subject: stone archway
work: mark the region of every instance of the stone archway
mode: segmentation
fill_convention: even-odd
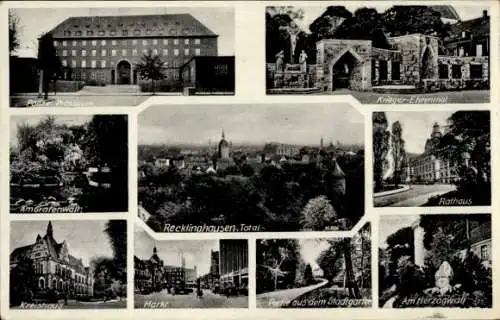
[[[117,62],[115,75],[116,79],[115,83],[118,84],[133,84],[133,71],[132,64],[127,60],[121,60],[118,64]]]
[[[332,91],[338,89],[346,88],[351,89],[356,89],[361,87],[362,75],[360,74],[363,64],[363,62],[360,57],[349,49],[348,49],[341,53],[336,59],[332,61],[330,74],[332,78]]]

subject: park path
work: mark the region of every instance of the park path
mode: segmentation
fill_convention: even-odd
[[[321,287],[327,284],[328,282],[327,280],[321,279],[321,282],[317,284],[305,287],[274,291],[261,294],[257,295],[257,307],[264,308],[272,308],[283,307],[289,305],[291,301],[306,293]]]

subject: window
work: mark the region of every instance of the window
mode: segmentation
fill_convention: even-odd
[[[163,56],[168,56],[168,49],[163,49]]]
[[[81,54],[84,58],[87,54],[86,50],[82,50]]]
[[[135,29],[134,32],[135,35],[140,35],[141,33],[142,32],[138,29]]]
[[[137,49],[133,49],[132,52],[132,56],[137,56],[138,52]]]
[[[439,74],[439,78],[442,79],[448,79],[449,77],[449,66],[446,64],[439,64],[438,68]]]
[[[64,47],[68,46],[67,45],[67,41],[63,40],[65,41],[62,41],[63,48]]]
[[[480,248],[480,256],[481,260],[489,260],[489,257],[487,245],[482,245]]]
[[[168,45],[168,39],[163,39],[163,43],[164,45]]]
[[[461,57],[465,55],[465,51],[463,47],[459,47],[459,49],[458,53],[459,51],[458,55]]]
[[[154,48],[156,49],[153,49],[153,53],[154,55],[158,55],[158,49]]]
[[[75,40],[72,41],[72,46],[77,46],[77,41]]]
[[[93,36],[93,31],[89,30],[86,32],[87,36]]]
[[[153,40],[153,45],[157,45],[158,44],[158,40],[156,39]]]
[[[482,79],[483,77],[483,66],[480,64],[470,64],[470,78],[473,79]]]
[[[82,40],[81,43],[82,46],[86,46],[86,40]]]
[[[202,53],[201,52],[199,48],[196,48],[195,51],[195,55],[198,56]]]
[[[77,66],[76,61],[77,60],[72,60],[72,67],[75,68],[76,68],[76,64]]]
[[[92,46],[96,46],[97,45],[97,41],[96,40],[92,40]]]
[[[122,45],[125,46],[127,45],[127,40],[122,40]]]
[[[81,66],[82,68],[86,68],[86,60],[82,60],[81,62]]]
[[[82,32],[80,31],[76,31],[75,34],[75,36],[82,36]]]
[[[454,64],[456,65],[452,65],[452,78],[455,79],[461,79],[462,75],[461,65],[460,65]]]
[[[133,39],[132,42],[133,45],[137,45],[137,40],[135,39]]]
[[[112,40],[112,45],[115,46],[116,46],[117,43],[116,40]]]
[[[65,57],[67,56],[67,50],[63,50],[62,52],[62,56]]]
[[[92,68],[96,68],[96,60],[92,60],[91,62],[91,66]]]
[[[127,54],[127,50],[126,49],[122,49],[122,56],[126,56]]]
[[[106,60],[101,60],[101,68],[106,68]]]
[[[99,36],[104,36],[105,35],[105,31],[103,30],[101,30],[98,32]]]
[[[128,30],[122,30],[122,36],[128,36]]]
[[[392,61],[391,64],[391,76],[392,80],[399,81],[400,79],[400,62],[398,61]]]
[[[179,43],[179,39],[174,39],[174,45],[178,45]]]
[[[477,44],[476,47],[476,56],[480,57],[483,56],[483,45],[481,44]]]
[[[465,38],[467,36],[467,32],[466,31],[462,31],[462,38]]]
[[[189,45],[189,39],[184,39],[184,43],[185,45]]]
[[[59,46],[58,45],[58,41],[54,40],[56,41],[53,41],[54,48],[55,47]]]
[[[116,51],[114,48],[111,52],[111,54],[113,57],[116,56]]]
[[[148,45],[148,41],[144,39],[142,42],[143,46],[147,46]]]
[[[147,55],[148,54],[148,50],[147,49],[143,49],[143,54]]]
[[[72,50],[71,53],[72,51],[72,56],[76,56],[76,50]]]
[[[189,49],[185,48],[187,49],[184,49],[184,55],[189,55]]]
[[[116,30],[111,30],[110,33],[111,36],[115,36],[116,34]]]
[[[151,29],[147,29],[146,32],[147,35],[150,35],[152,31]]]
[[[67,60],[62,60],[62,65],[63,67],[67,67]]]
[[[96,50],[92,50],[92,56],[94,56],[95,58],[96,54]]]
[[[106,40],[101,40],[101,45],[104,46],[106,45]]]
[[[101,56],[104,56],[102,57],[106,56],[106,49],[103,49],[101,52]]]
[[[174,49],[174,55],[177,56],[179,55],[179,50],[178,49]]]
[[[200,44],[200,39],[195,39],[195,44],[198,45]]]
[[[64,36],[70,36],[71,35],[71,31],[64,31]]]

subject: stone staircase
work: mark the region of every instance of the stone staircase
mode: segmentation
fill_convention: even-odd
[[[140,87],[137,85],[107,85],[105,86],[85,86],[81,91],[80,89],[79,94],[87,95],[103,95],[110,94],[108,95],[127,94],[141,94]]]
[[[372,86],[372,92],[376,93],[397,94],[416,94],[421,92],[414,86],[412,85],[383,85],[381,86]]]

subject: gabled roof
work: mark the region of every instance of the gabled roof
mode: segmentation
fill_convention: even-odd
[[[470,20],[461,21],[451,25],[451,37],[460,37],[462,32],[465,31],[470,34],[474,37],[480,37],[489,36],[490,32],[490,16],[484,16]]]
[[[491,224],[489,223],[483,223],[478,226],[470,231],[470,240],[471,244],[473,244],[486,240],[491,239]]]
[[[217,36],[215,33],[195,18],[190,14],[163,14],[161,15],[132,15],[110,16],[89,16],[71,17],[65,20],[55,27],[51,32],[54,38],[62,38],[89,37],[94,38],[119,37],[151,37],[158,36],[163,37],[194,36]],[[94,31],[92,36],[87,36],[87,31]],[[122,35],[122,30],[128,30],[127,35]],[[81,31],[81,36],[76,36],[76,31]],[[65,35],[65,31],[70,31],[71,35]],[[104,31],[104,35],[100,35],[98,31]]]

